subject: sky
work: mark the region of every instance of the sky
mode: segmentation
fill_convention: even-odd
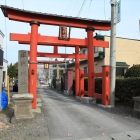
[[[5,5],[10,6],[16,8],[33,11],[38,12],[54,14],[60,15],[77,17],[93,19],[100,20],[111,20],[111,9],[110,0],[85,0],[84,6],[80,12],[81,7],[84,1],[84,0],[0,0],[0,5]],[[140,8],[139,9],[140,4],[140,0],[121,0],[121,21],[117,24],[116,31],[116,36],[118,37],[134,39],[139,39],[140,37],[139,30]],[[9,38],[10,33],[28,34],[26,33],[30,32],[31,28],[29,24],[20,22],[12,21],[7,18],[5,18],[0,8],[0,29],[4,34],[5,35],[4,42],[3,51],[4,49],[4,57],[7,61],[8,59],[8,64],[17,62],[18,60],[18,50],[29,50],[29,45],[23,45],[19,44],[15,41],[10,41]],[[42,25],[39,28],[39,32],[41,35],[52,36],[58,36],[58,32],[59,28],[58,26]],[[74,38],[84,38],[87,36],[85,30],[81,29],[72,28],[71,33],[71,37]],[[38,52],[53,52],[53,48],[52,46],[48,47],[38,45]],[[110,31],[97,31],[96,29],[95,33],[99,33],[102,35],[110,35]],[[74,53],[74,48],[66,48],[66,53]],[[65,47],[59,47],[58,52],[65,53]],[[48,60],[51,58],[37,58],[39,59],[44,60]]]

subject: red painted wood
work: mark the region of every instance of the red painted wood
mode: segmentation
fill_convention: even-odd
[[[53,25],[58,25],[56,26],[63,25],[67,25],[73,27],[80,28],[84,28],[84,29],[88,27],[92,27],[97,30],[110,30],[111,23],[109,20],[108,22],[106,21],[88,20],[80,18],[67,17],[63,16],[48,14],[33,12],[31,12],[15,8],[2,5],[1,8],[5,17],[7,17],[11,20],[19,21],[22,22],[26,22],[30,23],[30,21],[35,20],[36,20],[42,24]]]
[[[110,66],[102,66],[102,71],[103,75],[102,82],[102,104],[105,105],[109,105],[110,103]]]
[[[75,49],[75,95],[78,96],[79,94],[79,80],[80,82],[79,73],[80,66],[79,61],[79,48],[78,45]]]
[[[38,31],[38,25],[36,24],[32,24],[31,27],[31,34],[30,43],[31,41],[30,46],[30,58],[29,73],[29,93],[33,94],[33,98],[32,107],[34,110],[36,107],[36,90],[37,80],[36,82],[37,74],[37,64],[33,62],[37,62],[37,45],[38,35],[37,37]]]
[[[71,38],[69,41],[63,40],[58,40],[58,37],[50,36],[45,36],[38,34],[38,45],[44,45],[59,46],[75,47],[77,46],[81,48],[81,47],[85,47],[84,48],[88,46],[87,39],[88,38],[82,39]],[[21,44],[30,44],[30,33],[26,34],[19,34],[11,33],[10,36],[10,41],[17,41]],[[92,36],[92,38],[94,42],[95,43],[91,46],[94,47],[94,46],[99,47],[107,48],[109,47],[109,43],[105,41],[97,40]]]

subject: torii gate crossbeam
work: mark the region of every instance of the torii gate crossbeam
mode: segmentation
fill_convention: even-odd
[[[39,45],[43,45],[48,46],[46,45],[55,46],[55,45],[60,46],[74,47],[79,46],[81,48],[83,47],[84,48],[88,46],[88,42],[87,38],[83,39],[78,39],[72,38],[68,41],[64,40],[59,40],[58,37],[50,36],[46,36],[38,34],[38,39],[37,44]],[[30,33],[26,34],[20,34],[10,33],[10,41],[18,41],[20,45],[21,44],[30,44],[30,38],[31,34]],[[106,48],[108,48],[109,43],[105,41],[97,40],[94,38],[93,37],[93,42],[94,42],[93,46],[102,46]]]

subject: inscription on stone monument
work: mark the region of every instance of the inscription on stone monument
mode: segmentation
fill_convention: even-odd
[[[28,51],[24,50],[20,50],[18,53],[18,92],[19,94],[23,94],[28,93]]]

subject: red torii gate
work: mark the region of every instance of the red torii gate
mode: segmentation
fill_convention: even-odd
[[[36,108],[36,79],[37,63],[36,65],[37,59],[37,48],[39,36],[38,35],[38,27],[41,24],[57,25],[58,26],[63,25],[73,27],[86,29],[87,35],[88,55],[88,65],[88,92],[89,97],[92,97],[92,93],[94,93],[94,81],[92,77],[92,76],[94,72],[94,51],[93,46],[95,46],[95,42],[93,39],[93,32],[96,30],[110,30],[110,25],[111,27],[110,21],[96,20],[90,20],[79,18],[67,17],[55,15],[38,13],[36,12],[31,12],[10,7],[2,5],[1,8],[5,17],[7,17],[11,20],[30,23],[31,27],[31,30],[30,39],[28,43],[30,43],[30,57],[29,76],[29,85],[30,83],[29,93],[35,94],[34,95],[34,100],[32,106],[32,108]],[[75,51],[76,65],[76,73],[78,73],[79,59],[79,45],[76,45]],[[33,69],[35,73],[33,74],[32,75],[32,71]],[[70,41],[64,41],[65,43]]]
[[[87,59],[87,55],[79,54],[79,48],[82,48],[82,47],[87,48],[87,39],[71,39],[68,41],[60,40],[59,41],[57,37],[47,36],[40,36],[40,34],[38,34],[39,38],[37,43],[41,45],[54,45],[54,52],[52,53],[41,53],[37,52],[37,57],[44,57],[67,58],[75,58],[76,62],[75,69],[75,75],[76,79],[75,90],[76,96],[82,95],[79,92],[79,80],[80,82],[79,75],[79,59]],[[18,41],[20,45],[21,44],[30,44],[30,33],[26,34],[17,34],[11,33],[10,36],[10,40],[13,41]],[[55,45],[57,45],[66,46],[70,47],[71,44],[74,48],[75,46],[75,54],[59,54],[58,51],[58,46]],[[109,45],[108,42],[103,41],[99,40],[96,40],[94,37],[93,39],[95,43],[95,46],[100,47],[108,48]],[[54,42],[50,42],[54,40]],[[30,53],[29,51],[29,55],[30,57]],[[88,95],[89,96],[90,96],[89,92]],[[75,44],[76,46],[73,45]],[[93,45],[92,47],[94,47]],[[80,44],[80,47],[79,46]]]

